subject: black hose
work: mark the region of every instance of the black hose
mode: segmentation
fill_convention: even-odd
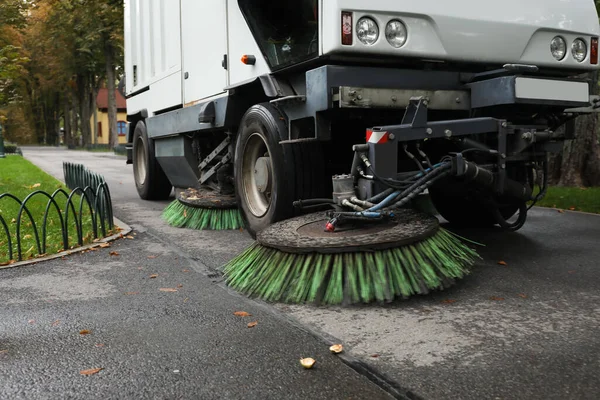
[[[335,202],[333,199],[321,198],[317,198],[313,199],[310,199],[294,201],[293,203],[294,207],[299,207],[301,208],[305,206],[319,205],[324,204],[335,204]]]
[[[528,208],[525,202],[521,202],[519,205],[519,215],[517,219],[514,223],[509,223],[502,215],[500,211],[499,207],[493,207],[493,215],[497,223],[505,230],[513,232],[518,230],[525,224],[527,217]]]

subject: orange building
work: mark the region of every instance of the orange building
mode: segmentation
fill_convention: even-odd
[[[109,144],[109,138],[108,105],[108,89],[104,88],[99,90],[96,101],[97,107],[95,111],[97,124],[94,131],[94,116],[91,117],[90,124],[92,128],[92,132],[96,132],[95,144]],[[126,100],[118,90],[115,90],[117,105],[117,124],[118,140],[119,144],[126,144],[127,114]]]

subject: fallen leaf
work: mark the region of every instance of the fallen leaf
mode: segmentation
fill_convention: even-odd
[[[187,218],[187,212],[185,209],[183,213],[184,218]]]
[[[132,240],[134,239],[134,237],[130,235],[127,235],[126,238]]]
[[[153,279],[158,277],[158,274],[153,274],[148,277],[151,279]]]
[[[28,234],[26,235],[24,235],[23,238],[24,240],[31,239],[32,237],[32,235]]]
[[[142,267],[138,267],[138,270],[143,270],[143,268]]]
[[[0,350],[0,354],[7,354],[8,352],[8,350]]]
[[[526,294],[522,293],[521,293],[519,294],[518,295],[518,296],[524,299],[528,297]]]
[[[183,302],[186,303],[189,299],[190,298],[185,298]]]
[[[569,274],[573,274],[577,272],[574,270],[569,270],[568,272]]]
[[[379,356],[379,354],[373,354],[369,357],[376,358],[380,357]]]
[[[342,352],[343,350],[343,345],[339,344],[335,344],[331,346],[330,346],[329,350],[333,353],[338,354]]]
[[[118,256],[120,255],[117,251],[113,251],[109,253],[111,257],[112,256]]]
[[[92,369],[84,370],[80,371],[80,374],[83,375],[88,376],[96,374],[105,368],[94,368],[96,369]]]
[[[490,300],[495,301],[501,301],[505,300],[504,298],[495,296],[491,296],[490,299]]]
[[[451,304],[456,302],[458,300],[450,299],[446,299],[442,301],[442,303],[447,304]]]
[[[190,272],[188,269],[183,269],[185,270],[181,271],[185,273]]]
[[[573,207],[569,207],[569,210],[573,211],[576,210],[576,207],[572,206]]]
[[[146,258],[150,259],[154,259],[158,257],[157,255],[151,255],[153,256],[149,256]]]
[[[247,327],[250,328],[252,328],[258,325],[258,321],[256,321],[248,323]]]
[[[177,288],[181,288],[184,286],[182,284],[178,284],[177,287]]]
[[[78,333],[81,335],[86,335],[91,334],[91,331],[87,330],[82,330]]]
[[[560,213],[564,213],[565,211],[561,209],[559,209],[558,212]]]
[[[241,317],[247,317],[252,315],[244,311],[237,311],[233,313],[235,314],[233,315]]]
[[[28,321],[29,324],[34,324],[36,322],[35,319],[31,319],[29,320]]]
[[[313,358],[302,358],[304,359],[300,359],[300,362],[303,367],[307,369],[309,369],[313,367],[316,362]]]
[[[41,186],[41,184],[39,183],[37,183],[33,185],[32,184],[31,188],[37,188]]]
[[[52,326],[58,326],[60,324],[60,320],[58,320],[54,321],[51,325]]]
[[[98,246],[101,248],[107,248],[111,246],[110,243],[102,243]]]
[[[500,265],[507,266],[507,263],[504,261],[498,261],[499,266]]]
[[[139,294],[139,292],[126,292],[125,295],[135,295]]]
[[[160,288],[159,291],[166,292],[177,292],[178,290],[174,288]]]
[[[15,223],[18,221],[14,218],[12,218],[11,221],[11,223]]]
[[[95,344],[95,347],[104,347],[104,344],[102,343],[99,343]]]

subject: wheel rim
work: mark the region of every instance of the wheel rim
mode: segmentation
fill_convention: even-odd
[[[144,140],[139,136],[135,144],[135,178],[138,185],[143,185],[146,179],[147,151]]]
[[[256,217],[262,217],[267,213],[271,205],[272,197],[272,190],[274,178],[270,154],[267,145],[262,136],[258,133],[254,133],[248,138],[243,152],[242,171],[242,183],[244,200],[248,207],[250,212]]]

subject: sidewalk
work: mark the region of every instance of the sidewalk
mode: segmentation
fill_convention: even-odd
[[[3,305],[0,321],[0,395],[2,399],[79,398],[126,399],[157,398],[164,399],[185,398],[324,399],[391,398],[385,392],[330,353],[327,345],[309,334],[296,328],[266,308],[215,285],[202,268],[147,233],[137,233],[134,239],[122,239],[105,248],[25,267],[0,271],[0,301]],[[313,370],[304,370],[298,360],[303,357],[314,357],[318,362]],[[102,368],[96,375],[84,376],[79,371]],[[235,311],[249,312],[249,317],[234,316]],[[248,328],[248,322],[259,322],[254,328]],[[79,334],[86,329],[90,334]]]

